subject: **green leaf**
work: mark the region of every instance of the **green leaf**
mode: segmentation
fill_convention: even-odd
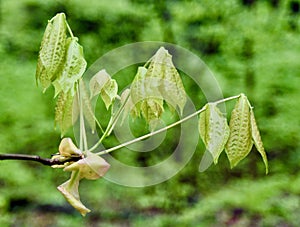
[[[160,117],[164,110],[163,105],[163,101],[162,99],[152,98],[151,98],[143,100],[140,104],[140,109],[143,116],[147,122],[148,124],[149,122],[150,130],[152,131],[156,128],[157,124],[157,121]]]
[[[56,95],[60,92],[62,91],[66,93],[70,91],[73,96],[75,93],[75,84],[82,76],[85,71],[87,63],[86,62],[83,55],[83,48],[77,43],[78,39],[75,37],[71,38],[67,38],[67,48],[65,61],[60,75],[53,83],[55,90]]]
[[[229,137],[230,132],[229,127],[227,123],[227,120],[221,112],[214,103],[208,103],[205,107],[205,111],[200,113],[199,125],[199,129],[200,135],[207,149],[213,157],[214,163],[217,164],[218,158],[223,150],[226,144]]]
[[[45,90],[50,86],[51,82],[56,79],[62,66],[64,60],[66,45],[66,30],[67,30],[65,14],[63,13],[59,13],[49,21],[44,34],[41,44],[36,72],[36,78],[37,82],[39,81],[44,89]]]
[[[80,178],[79,171],[73,171],[71,176],[70,180],[69,180],[57,187],[57,188],[62,194],[65,198],[74,208],[80,212],[82,216],[85,216],[88,212],[89,214],[90,210],[84,206],[80,200],[80,198],[78,190]]]
[[[118,90],[118,86],[117,82],[113,79],[112,80],[110,76],[105,70],[101,70],[95,75],[94,75],[90,81],[89,85],[91,93],[91,98],[99,94],[100,94],[103,101],[106,107],[107,110],[118,95],[117,94]]]
[[[105,84],[101,91],[101,97],[106,107],[106,109],[108,109],[114,100],[117,96],[118,89],[118,85],[116,81],[117,80],[111,79]]]
[[[161,47],[153,57],[150,63],[149,67],[147,71],[146,77],[153,77],[151,78],[158,77],[159,79],[159,83],[158,85],[160,89],[161,94],[164,100],[170,105],[175,108],[177,106],[180,108],[181,115],[186,102],[186,95],[182,81],[178,72],[172,61],[172,57],[164,47]]]
[[[266,154],[260,134],[255,118],[253,110],[251,108],[250,115],[251,128],[252,138],[253,140],[256,148],[262,157],[263,161],[265,165],[266,170],[266,174],[268,174],[268,162]]]
[[[163,98],[158,90],[158,85],[154,86],[156,80],[148,79],[146,77],[147,69],[144,67],[139,67],[137,74],[131,86],[130,95],[132,102],[134,106],[132,114],[133,117],[142,115],[145,119],[150,125],[151,131],[155,126],[155,124],[150,124],[151,121],[156,120],[160,117],[164,110],[163,105]]]
[[[64,168],[64,171],[79,171],[79,173],[80,179],[84,178],[88,179],[93,180],[97,179],[103,176],[108,170],[110,166],[104,159],[95,154],[91,152],[87,154],[87,157],[76,162],[75,162],[68,166]]]
[[[91,78],[89,85],[90,90],[91,94],[91,98],[99,94],[107,82],[109,82],[111,78],[109,74],[104,69],[100,71],[95,75]]]
[[[232,169],[235,166],[243,159],[248,155],[251,150],[253,144],[252,139],[251,131],[250,114],[250,110],[249,103],[247,97],[243,94],[241,94],[231,114],[230,125],[229,123],[230,131],[230,135],[227,143],[225,149]]]
[[[69,91],[66,95],[64,92],[61,92],[58,97],[56,104],[55,111],[55,123],[58,124],[61,130],[62,137],[73,124],[72,113],[73,113],[72,108],[73,110],[73,97]]]
[[[138,67],[137,73],[131,85],[130,90],[132,100],[134,104],[135,105],[145,99],[154,97],[157,98],[162,98],[159,91],[158,90],[158,86],[151,86],[151,82],[155,81],[150,79],[148,81],[146,78],[147,69],[144,67]]]
[[[161,47],[149,61],[146,65],[149,65],[148,69],[145,67],[139,67],[137,73],[131,86],[131,94],[132,100],[138,112],[142,111],[143,115],[149,123],[149,120],[154,119],[153,117],[147,117],[153,115],[160,116],[163,110],[162,106],[164,101],[172,108],[179,107],[181,115],[186,102],[186,94],[180,76],[175,67],[172,61],[172,57],[165,48]],[[150,110],[150,113],[146,113]],[[143,107],[143,110],[140,108]]]

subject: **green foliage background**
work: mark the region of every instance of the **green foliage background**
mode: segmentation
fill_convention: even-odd
[[[105,52],[122,45],[138,41],[163,41],[175,43],[190,50],[202,58],[215,75],[226,97],[245,92],[255,107],[255,112],[270,163],[270,175],[264,176],[264,167],[258,152],[253,152],[234,169],[230,170],[226,157],[222,153],[218,166],[212,166],[204,173],[198,173],[198,166],[205,147],[200,141],[192,160],[180,173],[170,180],[161,184],[145,188],[129,188],[113,184],[104,180],[85,182],[81,186],[82,201],[94,211],[84,219],[70,207],[55,188],[67,179],[67,174],[38,164],[15,161],[0,161],[0,226],[140,226],[151,223],[152,226],[297,226],[300,209],[300,173],[299,169],[300,155],[300,107],[299,103],[300,65],[300,21],[299,0],[286,0],[170,1],[113,0],[107,1],[93,0],[89,1],[75,0],[64,1],[12,0],[1,0],[0,76],[0,135],[1,153],[13,153],[36,154],[47,157],[56,152],[60,139],[59,131],[55,131],[53,123],[54,113],[53,90],[44,94],[35,86],[35,68],[40,43],[47,21],[58,12],[65,12],[74,33],[84,48],[85,56],[89,66]],[[156,155],[127,155],[126,148],[115,153],[120,160],[138,165],[143,161],[149,164],[158,163],[161,157]],[[187,92],[200,108],[206,101],[199,89],[183,77]],[[157,152],[165,152],[165,158],[170,154],[169,149],[175,141],[171,139],[178,131],[174,130],[169,133],[170,142],[162,146]],[[119,77],[118,82],[128,84],[130,80]],[[144,132],[145,128],[137,128],[137,134]],[[106,145],[111,145],[116,142],[111,138]]]

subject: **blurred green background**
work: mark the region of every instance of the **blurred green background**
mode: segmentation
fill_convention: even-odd
[[[183,226],[295,226],[299,225],[300,201],[300,116],[299,98],[300,94],[300,0],[216,0],[189,1],[169,0],[164,1],[120,0],[101,1],[97,0],[84,1],[80,0],[55,1],[21,0],[1,0],[0,81],[0,135],[1,153],[13,153],[36,154],[47,157],[56,152],[60,139],[59,131],[54,130],[54,110],[53,89],[44,94],[35,85],[35,68],[40,43],[47,21],[59,12],[65,12],[70,26],[84,48],[84,53],[89,65],[106,52],[122,45],[138,41],[165,41],[180,45],[201,57],[215,75],[226,97],[245,92],[254,106],[257,119],[270,163],[270,174],[265,177],[263,163],[255,150],[234,169],[230,170],[226,155],[222,153],[218,165],[212,166],[204,173],[198,173],[198,166],[204,151],[203,145],[200,141],[194,156],[187,166],[173,178],[161,184],[144,188],[130,188],[114,184],[103,179],[96,181],[83,181],[80,186],[81,200],[93,211],[84,218],[67,204],[56,188],[68,178],[68,174],[38,164],[18,161],[0,161],[0,226]],[[148,155],[128,152],[123,154],[119,151],[120,160],[124,159],[137,164],[141,163],[150,164],[159,161],[161,157],[152,152]],[[198,101],[199,107],[205,104],[205,99],[196,87],[183,78],[188,94]],[[165,149],[177,142],[170,139],[170,143],[161,149]]]

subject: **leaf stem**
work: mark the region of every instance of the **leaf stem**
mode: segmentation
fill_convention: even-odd
[[[69,33],[72,39],[73,37],[74,39],[74,36],[70,27],[67,21],[65,21],[66,23],[67,28]]]
[[[101,155],[109,153],[113,151],[132,144],[138,142],[142,140],[150,137],[165,131],[188,120],[197,115],[205,109],[204,106],[203,108],[199,110],[176,122],[158,130],[147,134],[129,141],[106,150],[96,153],[97,155]]]
[[[239,98],[241,95],[240,93],[239,95],[233,96],[220,100],[219,100],[215,102],[212,103],[218,104],[228,101]]]
[[[126,104],[129,99],[130,94],[129,93],[124,102],[118,110],[114,117],[111,119],[110,120],[108,125],[105,131],[101,137],[95,145],[88,150],[88,152],[92,152],[94,150],[101,144],[105,137],[107,137],[112,131],[114,127],[117,122],[117,121],[121,115],[122,111],[123,111]]]
[[[205,110],[206,107],[205,106],[195,112],[176,122],[158,130],[147,134],[142,136],[126,142],[111,148],[98,152],[97,155],[103,155],[119,149],[132,144],[148,138],[155,135],[168,130],[169,129],[178,125],[196,116]],[[214,102],[212,103],[218,104],[235,99],[240,97],[240,95],[238,95],[230,97]]]

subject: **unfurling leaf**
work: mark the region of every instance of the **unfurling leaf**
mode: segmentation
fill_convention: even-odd
[[[64,168],[64,171],[79,171],[79,173],[80,179],[84,178],[88,179],[93,180],[97,179],[103,176],[108,170],[110,166],[104,159],[93,153],[88,153],[86,158],[85,158],[73,163],[70,165]]]
[[[265,165],[266,171],[266,175],[268,172],[268,162],[265,150],[264,149],[263,143],[261,139],[260,133],[258,128],[257,125],[254,114],[253,110],[251,108],[250,114],[251,130],[252,134],[252,138],[254,142],[256,148],[262,157],[263,161]]]
[[[163,98],[168,104],[174,108],[177,106],[180,108],[181,115],[186,102],[186,95],[182,81],[178,72],[172,61],[172,57],[167,50],[163,47],[161,47],[152,58],[148,69],[146,74],[146,78],[157,78],[157,85],[154,82],[153,86],[157,86],[159,87],[161,94]]]
[[[55,80],[58,76],[63,64],[64,60],[66,45],[66,30],[67,30],[65,14],[63,13],[59,13],[49,21],[44,34],[41,44],[38,61],[36,72],[36,78],[37,82],[39,81],[44,89],[45,90],[50,86],[51,82]]]
[[[131,86],[131,97],[134,104],[138,113],[142,113],[148,123],[154,119],[156,119],[155,122],[159,118],[164,110],[163,107],[163,100],[172,108],[176,108],[178,105],[181,115],[186,102],[186,94],[180,77],[172,61],[172,57],[165,48],[161,47],[149,61],[146,65],[149,65],[148,69],[145,67],[139,67],[137,73]]]
[[[158,89],[158,86],[150,85],[156,83],[158,79],[146,79],[147,68],[143,67],[139,67],[136,75],[131,85],[130,90],[132,100],[134,104],[135,105],[145,99],[153,98],[162,98],[162,97]]]
[[[73,120],[72,116],[73,110],[72,112],[73,106],[73,97],[69,91],[66,95],[64,92],[61,92],[58,97],[56,104],[55,111],[55,123],[58,124],[61,130],[62,137],[73,124]]]
[[[79,156],[83,155],[81,150],[76,147],[71,138],[63,138],[59,146],[59,154],[65,157],[75,156]]]
[[[90,210],[84,206],[80,200],[80,197],[78,191],[80,176],[78,171],[74,171],[73,173],[72,171],[71,179],[67,181],[56,188],[63,194],[63,195],[68,202],[77,210],[84,216],[88,213],[90,212]]]
[[[161,99],[157,99],[154,98],[150,99],[146,99],[141,102],[140,105],[141,112],[146,121],[149,123],[150,129],[152,131],[156,128],[158,121],[157,121],[160,117],[164,110],[163,107],[163,100]]]
[[[219,156],[223,150],[229,137],[230,132],[226,117],[223,115],[214,103],[208,103],[205,107],[205,111],[200,113],[199,126],[199,130],[201,138],[205,144],[206,148],[211,154],[213,158],[215,164],[217,164]]]
[[[106,107],[107,110],[111,105],[114,100],[117,96],[118,89],[118,85],[116,81],[113,79],[110,80],[110,81],[105,84],[101,92],[101,97]]]
[[[83,51],[82,47],[78,44],[78,39],[75,37],[71,38],[67,38],[67,48],[65,60],[62,69],[61,73],[57,79],[53,82],[53,84],[55,88],[55,95],[62,91],[66,93],[70,91],[73,96],[75,93],[75,84],[82,76],[85,71],[87,63],[86,62],[83,55]]]
[[[131,86],[130,95],[131,100],[134,106],[133,110],[131,113],[133,117],[140,116],[140,112],[147,122],[148,123],[156,119],[159,119],[164,110],[163,107],[163,99],[158,89],[158,86],[154,86],[155,80],[151,79],[146,79],[145,74],[146,76],[147,69],[143,67],[139,67],[137,74]],[[150,126],[152,130],[154,125]]]
[[[243,94],[241,94],[231,114],[230,125],[229,123],[230,131],[230,135],[227,143],[225,149],[232,169],[235,166],[243,159],[248,155],[251,150],[253,144],[252,139],[251,131],[250,114],[250,110],[249,103],[247,97]]]
[[[117,96],[118,89],[118,85],[116,81],[110,77],[110,75],[104,70],[100,70],[96,75],[92,77],[89,84],[91,93],[91,98],[99,94],[100,94],[103,101],[107,109],[109,108],[114,100]]]
[[[99,94],[103,88],[106,83],[111,79],[110,75],[103,69],[104,70],[100,70],[97,74],[92,77],[89,83],[89,86],[91,94],[91,98]]]

